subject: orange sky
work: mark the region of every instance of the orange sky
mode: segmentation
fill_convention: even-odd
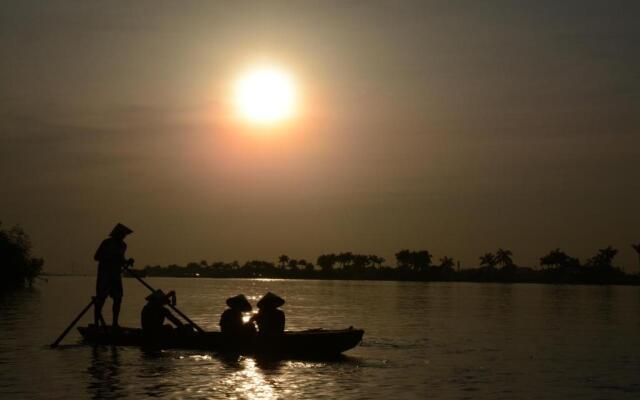
[[[22,224],[32,237],[36,253],[45,257],[48,271],[93,270],[92,254],[100,241],[119,220],[137,231],[129,240],[131,254],[141,265],[223,260],[274,259],[281,254],[313,260],[323,252],[348,251],[379,254],[390,259],[400,248],[429,249],[437,258],[446,255],[462,260],[463,266],[476,266],[478,255],[501,247],[511,249],[520,265],[534,265],[548,250],[559,247],[583,260],[609,244],[622,250],[618,262],[629,270],[639,270],[630,243],[639,241],[640,161],[640,57],[633,39],[639,37],[637,2],[534,2],[368,2],[138,2],[124,6],[96,3],[4,1],[0,6],[0,47],[4,56],[0,68],[0,220],[5,225]],[[233,117],[230,88],[240,72],[257,60],[272,60],[293,73],[303,100],[300,114],[273,135],[257,135]]]

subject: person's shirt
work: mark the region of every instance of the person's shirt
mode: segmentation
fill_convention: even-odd
[[[164,308],[160,305],[153,302],[147,302],[143,308],[141,314],[141,326],[144,331],[155,331],[161,329],[164,323],[165,317],[165,312]]]
[[[258,326],[259,334],[264,335],[278,335],[284,333],[285,323],[285,315],[283,311],[278,309],[261,309],[258,313],[254,318]]]
[[[124,241],[109,237],[101,243],[94,256],[94,260],[99,262],[99,269],[105,269],[116,272],[120,272],[120,270],[126,263],[125,254],[127,247],[126,243]]]
[[[180,326],[183,324],[173,314],[162,305],[152,301],[148,301],[144,306],[141,313],[141,325],[144,331],[156,331],[162,329],[166,318],[176,326]]]
[[[242,332],[243,326],[243,322],[242,313],[239,311],[234,309],[228,308],[222,313],[219,324],[220,326],[221,332],[225,333],[234,334]]]

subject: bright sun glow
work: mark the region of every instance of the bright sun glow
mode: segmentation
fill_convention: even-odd
[[[241,116],[248,121],[265,124],[271,124],[283,121],[291,117],[295,112],[296,93],[294,83],[290,75],[280,69],[269,67],[264,67],[251,70],[239,79],[235,87],[235,104]]]

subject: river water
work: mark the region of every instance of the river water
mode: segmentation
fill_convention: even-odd
[[[339,361],[325,362],[295,361],[264,362],[250,358],[227,360],[205,352],[183,351],[144,352],[137,348],[93,347],[80,344],[78,332],[72,332],[58,349],[49,349],[49,345],[91,298],[96,278],[82,277],[54,277],[32,289],[0,295],[0,399],[87,399],[129,398],[314,399],[428,399],[636,399],[640,398],[640,287],[503,284],[221,279],[147,278],[152,287],[177,290],[179,308],[206,329],[215,329],[226,297],[244,292],[253,303],[265,292],[271,290],[286,299],[287,329],[359,327],[365,329],[364,342]],[[148,290],[133,279],[125,279],[125,295],[121,320],[122,326],[139,326],[139,313]],[[110,299],[105,307],[106,321],[110,321]],[[91,321],[89,312],[82,323]]]

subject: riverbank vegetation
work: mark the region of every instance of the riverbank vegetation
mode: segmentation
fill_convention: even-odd
[[[494,282],[566,283],[589,284],[640,284],[640,275],[626,273],[613,262],[619,251],[610,246],[601,249],[592,257],[583,262],[559,249],[554,249],[540,258],[537,268],[518,266],[514,261],[512,250],[500,248],[494,252],[488,252],[479,256],[477,268],[461,268],[460,263],[447,255],[436,259],[428,250],[400,250],[395,255],[394,265],[390,265],[384,258],[375,255],[357,254],[349,252],[325,254],[318,256],[314,263],[303,259],[296,259],[282,254],[275,262],[260,260],[252,260],[241,264],[237,262],[191,262],[186,265],[148,266],[140,271],[149,276],[192,277],[239,278],[341,279],[391,280],[414,281],[449,281]],[[633,245],[636,250],[640,254],[640,245]]]
[[[0,290],[4,290],[12,288],[23,287],[27,285],[31,286],[36,278],[40,275],[44,261],[40,258],[33,257],[31,253],[31,242],[29,237],[19,225],[9,229],[3,229],[0,225],[0,271],[2,275],[2,279],[0,279]]]

